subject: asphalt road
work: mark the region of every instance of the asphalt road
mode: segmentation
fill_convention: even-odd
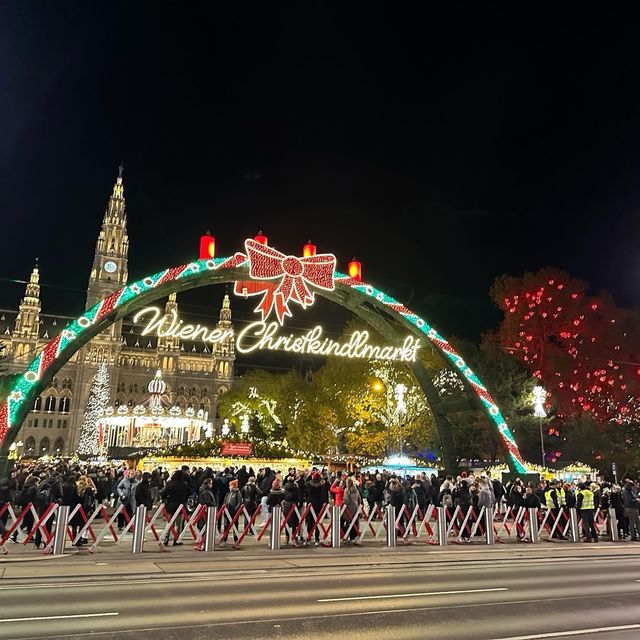
[[[494,559],[482,560],[468,558],[433,563],[413,562],[410,556],[398,565],[318,566],[314,568],[250,569],[251,563],[238,558],[237,571],[181,573],[136,576],[50,577],[0,581],[0,639],[37,638],[73,638],[183,640],[282,638],[292,639],[381,638],[389,639],[528,640],[559,638],[587,638],[601,640],[628,640],[640,638],[640,554],[630,553],[616,557],[604,551],[579,558]]]

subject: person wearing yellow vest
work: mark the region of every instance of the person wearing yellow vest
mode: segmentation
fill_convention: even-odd
[[[581,517],[585,538],[584,542],[590,543],[593,542],[598,542],[598,536],[594,521],[595,506],[594,495],[592,491],[584,484],[580,484],[579,489],[576,494],[577,500],[576,506]]]
[[[550,485],[545,493],[545,501],[547,508],[552,512],[552,521],[548,524],[553,530],[552,538],[564,540],[563,530],[565,522],[564,518],[558,519],[563,510],[563,508],[566,504],[565,494],[561,481],[555,481],[555,483]]]

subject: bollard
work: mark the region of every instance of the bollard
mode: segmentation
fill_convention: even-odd
[[[55,555],[60,555],[64,554],[65,549],[66,533],[68,524],[69,512],[70,506],[58,506],[55,513],[55,519],[56,519],[52,553]]]
[[[269,548],[272,550],[280,550],[280,533],[282,517],[281,505],[277,505],[272,508],[271,517],[272,518],[271,523],[270,537]]]
[[[331,532],[331,543],[332,547],[337,548],[341,547],[341,526],[340,517],[341,507],[337,506],[333,506],[332,509]]]
[[[580,542],[579,519],[577,509],[573,508],[569,509],[570,516],[570,520],[571,538],[572,542],[576,543]]]
[[[206,519],[204,537],[204,552],[211,552],[215,550],[215,543],[217,511],[217,507],[208,507],[206,513]]]
[[[397,539],[397,535],[395,523],[396,518],[395,507],[392,505],[388,505],[386,508],[386,547],[396,547]]]
[[[493,545],[495,542],[494,536],[493,521],[493,513],[491,508],[485,508],[484,513],[485,537],[485,543],[488,545]]]
[[[135,510],[131,551],[134,554],[138,554],[143,552],[146,524],[147,509],[145,505],[138,505]]]
[[[447,545],[447,532],[446,511],[446,507],[437,507],[437,518],[438,540],[439,546],[443,547]]]
[[[540,541],[539,535],[538,518],[538,512],[537,508],[528,508],[529,523],[530,533],[530,538],[532,543],[539,543]]]
[[[619,541],[619,534],[618,523],[616,515],[614,508],[609,508],[609,517],[608,521],[611,538],[612,542],[616,542]]]

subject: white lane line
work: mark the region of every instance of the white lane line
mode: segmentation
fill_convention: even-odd
[[[631,624],[629,625],[614,626],[595,628],[591,628],[576,630],[528,635],[512,636],[493,639],[496,640],[539,640],[591,634],[640,629],[640,624]]]
[[[339,602],[346,601],[369,600],[395,598],[418,597],[425,596],[448,595],[504,591],[508,591],[508,588],[486,588],[484,589],[456,590],[399,594],[392,594],[365,596],[361,596],[334,598],[318,599],[317,602]]]
[[[74,619],[77,618],[90,618],[110,616],[118,616],[119,612],[105,612],[103,613],[71,614],[67,615],[46,616],[30,617],[16,618],[0,619],[0,623],[15,622],[37,621],[46,620]]]

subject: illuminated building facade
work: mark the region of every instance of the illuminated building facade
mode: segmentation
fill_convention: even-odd
[[[178,407],[182,413],[204,411],[208,413],[210,422],[215,422],[218,397],[230,388],[234,375],[235,349],[229,296],[225,295],[219,313],[218,328],[231,330],[231,337],[220,344],[209,345],[201,341],[191,342],[172,337],[140,336],[140,328],[126,319],[110,326],[81,349],[58,373],[47,390],[38,398],[18,437],[19,447],[18,454],[37,456],[43,455],[69,454],[76,448],[92,378],[100,364],[105,362],[109,369],[112,402],[116,411],[119,406],[140,407],[147,396],[147,386],[159,368],[166,386],[165,398],[170,407]],[[42,313],[40,297],[40,268],[35,264],[18,310],[0,309],[0,335],[8,373],[22,372],[37,352],[64,327],[72,317]],[[101,225],[87,289],[86,308],[127,284],[129,243],[122,171],[121,167]],[[177,297],[173,293],[165,303],[165,312],[168,316],[178,311]]]

